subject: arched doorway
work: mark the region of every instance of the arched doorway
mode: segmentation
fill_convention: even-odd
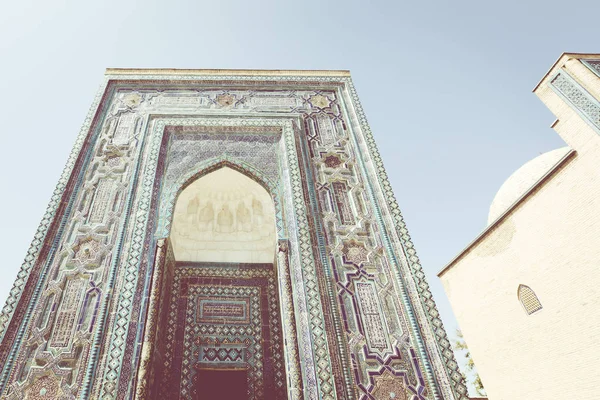
[[[271,195],[260,183],[232,168],[224,166],[199,178],[185,187],[178,197],[174,207],[171,233],[168,239],[160,240],[155,263],[155,294],[151,297],[149,314],[154,311],[155,326],[146,326],[155,331],[153,342],[148,348],[151,352],[148,376],[148,394],[153,398],[186,399],[287,399],[277,271],[275,267],[277,246],[275,209]],[[152,323],[150,314],[147,325]]]

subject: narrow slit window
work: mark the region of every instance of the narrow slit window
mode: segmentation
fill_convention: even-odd
[[[521,284],[518,288],[518,296],[519,300],[523,306],[527,314],[530,315],[542,309],[542,305],[534,291],[530,287]]]

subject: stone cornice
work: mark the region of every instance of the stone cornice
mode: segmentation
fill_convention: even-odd
[[[107,68],[104,75],[163,75],[167,76],[178,75],[188,75],[207,76],[216,75],[239,76],[318,76],[341,77],[349,77],[351,73],[347,70],[263,70],[241,69],[149,69],[120,68]]]

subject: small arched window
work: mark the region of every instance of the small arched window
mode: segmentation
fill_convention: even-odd
[[[517,291],[519,301],[520,301],[524,308],[527,314],[530,315],[542,309],[543,308],[538,298],[533,290],[529,287],[525,285],[520,284]]]

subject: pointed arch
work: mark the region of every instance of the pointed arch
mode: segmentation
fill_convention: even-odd
[[[520,284],[518,287],[517,294],[518,298],[527,314],[530,315],[542,309],[542,305],[534,291],[527,285]]]
[[[277,228],[279,235],[282,229],[281,216],[281,203],[279,197],[279,189],[276,183],[273,182],[258,169],[247,163],[227,156],[224,156],[203,161],[197,164],[187,172],[182,174],[173,184],[168,187],[164,187],[160,198],[158,222],[156,232],[156,238],[165,238],[169,236],[172,227],[174,208],[177,200],[182,191],[186,189],[189,185],[206,175],[219,169],[226,167],[230,168],[246,176],[261,185],[271,196],[274,201],[277,219]]]
[[[191,171],[197,170],[198,171],[182,175],[184,176],[177,183],[183,181],[179,188],[178,194],[194,182],[203,176],[222,168],[227,167],[232,169],[246,176],[264,187],[267,192],[272,193],[275,187],[275,185],[257,169],[249,164],[239,160],[235,160],[227,158],[220,158],[209,160],[200,164],[209,164],[202,168],[195,168]]]
[[[273,199],[270,192],[261,184],[238,170],[220,163],[206,173],[186,184],[177,197],[174,206],[172,228],[169,236],[173,245],[176,261],[247,263],[273,263],[276,250],[276,214]]]

